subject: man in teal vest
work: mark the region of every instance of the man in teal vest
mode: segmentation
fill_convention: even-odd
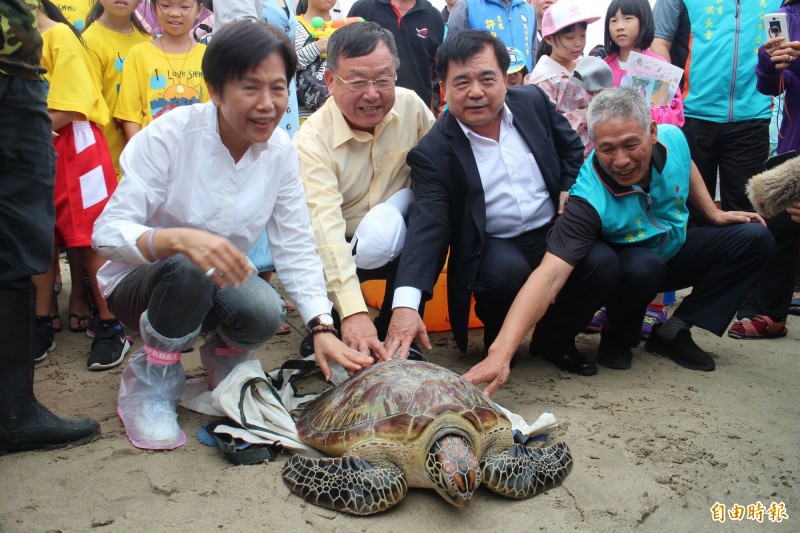
[[[781,4],[780,0],[658,0],[654,8],[655,37],[650,50],[668,59],[674,48],[681,51],[674,57],[684,61],[679,67],[684,69],[683,101],[686,120],[683,128],[692,154],[711,195],[715,195],[718,172],[721,206],[727,210],[753,210],[745,193],[746,182],[755,174],[763,170],[763,163],[769,155],[769,126],[771,115],[771,98],[757,92],[755,71],[759,46],[767,39],[763,19],[765,14],[776,12]],[[698,215],[693,208],[692,217]]]
[[[589,134],[596,149],[584,164],[572,189],[564,214],[558,218],[548,238],[546,255],[518,294],[498,336],[489,349],[488,356],[464,376],[473,383],[489,383],[486,393],[492,393],[508,378],[511,359],[525,334],[539,321],[581,259],[593,246],[606,245],[619,259],[618,285],[607,305],[608,319],[598,348],[597,363],[608,368],[627,369],[631,366],[632,348],[638,346],[642,318],[649,302],[659,292],[694,287],[664,325],[654,331],[644,349],[669,357],[683,367],[711,372],[716,367],[713,358],[693,342],[689,328],[696,325],[719,336],[724,332],[764,262],[775,245],[760,215],[742,211],[723,211],[715,206],[689,153],[688,144],[679,129],[669,125],[656,126],[650,116],[648,105],[638,92],[627,87],[604,90],[591,101],[587,118]],[[687,200],[700,210],[708,225],[687,228]]]

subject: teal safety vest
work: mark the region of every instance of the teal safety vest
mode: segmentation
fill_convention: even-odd
[[[769,119],[771,115],[771,98],[758,92],[756,88],[757,49],[767,40],[763,19],[765,14],[777,12],[782,0],[684,0],[691,26],[689,54],[685,68],[686,81],[684,87],[684,116],[722,123],[758,119]]]
[[[513,47],[521,51],[525,57],[527,69],[531,73],[534,63],[532,45],[534,32],[536,32],[536,14],[534,9],[523,0],[511,0],[509,7],[501,0],[467,0],[468,25],[470,29],[480,29],[488,31],[494,36],[502,40],[507,47]]]
[[[685,241],[688,212],[686,201],[688,197],[691,165],[690,151],[683,133],[674,125],[658,125],[658,140],[666,149],[667,155],[663,171],[659,173],[651,164],[651,179],[649,193],[637,185],[630,187],[620,187],[617,183],[606,184],[595,166],[599,165],[592,152],[580,171],[575,184],[569,191],[570,195],[583,198],[595,208],[602,222],[602,239],[613,244],[643,246],[657,253],[666,261],[676,254]]]

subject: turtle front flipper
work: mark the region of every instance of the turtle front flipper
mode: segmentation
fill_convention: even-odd
[[[403,472],[394,464],[387,462],[374,465],[367,461],[356,456],[348,456],[337,458],[312,459],[296,455],[288,460],[283,470],[283,480],[292,492],[304,498],[307,502],[334,510],[359,515],[367,515],[385,510],[397,504],[406,495],[408,488]]]
[[[484,484],[491,490],[503,496],[518,499],[529,498],[560,484],[569,472],[572,465],[571,453],[565,443],[559,443],[545,448],[530,448],[516,443],[506,450],[488,450],[483,459],[481,466]]]

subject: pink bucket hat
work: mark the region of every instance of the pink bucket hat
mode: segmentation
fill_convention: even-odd
[[[593,23],[601,18],[600,16],[592,13],[593,10],[587,5],[588,0],[561,0],[550,6],[544,13],[542,17],[542,37],[554,34],[563,29],[579,22]]]

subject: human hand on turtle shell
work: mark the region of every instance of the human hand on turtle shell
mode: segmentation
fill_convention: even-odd
[[[375,361],[372,357],[355,350],[347,346],[332,333],[318,333],[313,336],[315,358],[318,365],[322,371],[326,381],[330,381],[331,377],[331,372],[328,361],[335,361],[347,370],[350,375],[371,365]]]
[[[367,312],[361,312],[348,316],[342,320],[341,327],[341,337],[343,342],[349,347],[366,355],[371,355],[382,360],[387,359],[384,344],[379,340],[376,329]]]
[[[427,350],[432,349],[425,325],[417,310],[409,307],[397,307],[393,311],[391,320],[384,343],[386,347],[386,355],[385,359],[391,359],[400,351],[399,356],[402,360],[408,358],[410,345],[417,338]]]

